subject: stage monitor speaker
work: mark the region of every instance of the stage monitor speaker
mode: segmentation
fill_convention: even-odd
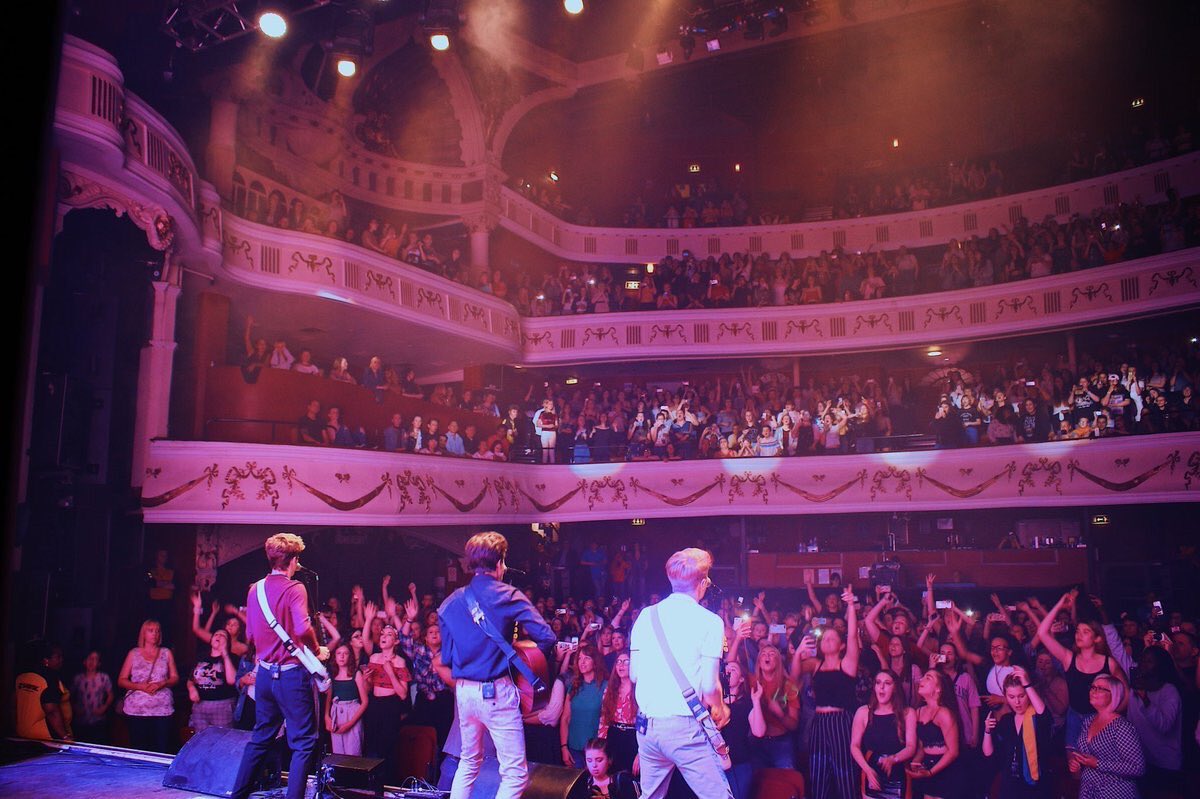
[[[382,797],[384,788],[384,763],[382,759],[332,754],[323,759],[318,778],[319,789],[331,795],[345,794],[348,790],[357,796],[367,796]],[[335,787],[336,791],[328,790]]]
[[[522,795],[522,799],[589,799],[587,772],[583,770],[533,762],[529,762],[529,784]],[[499,782],[498,763],[495,756],[485,756],[472,791],[472,799],[495,799]],[[449,756],[443,762],[441,776],[438,787],[448,791],[452,783],[454,772],[458,764],[458,757]]]
[[[163,780],[164,787],[193,791],[214,796],[231,797],[243,751],[251,738],[252,732],[218,727],[209,727],[192,737],[174,758]],[[274,770],[273,779],[266,779],[268,770],[265,766],[257,781],[262,788],[279,786],[278,771]]]
[[[588,788],[587,772],[583,770],[539,763],[529,763],[530,784],[522,795],[522,799],[588,799],[590,795]]]

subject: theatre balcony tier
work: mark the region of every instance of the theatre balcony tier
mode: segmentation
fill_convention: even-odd
[[[1099,440],[882,454],[575,465],[531,465],[348,449],[159,440],[152,445],[141,499],[146,522],[381,526],[490,524],[695,516],[776,515],[1040,506],[1047,507],[1200,501],[1200,435],[1164,434]]]

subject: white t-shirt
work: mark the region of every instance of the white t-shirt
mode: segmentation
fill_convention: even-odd
[[[1004,696],[1005,694],[1003,687],[1004,680],[1013,672],[1014,666],[1005,666],[993,665],[987,676],[985,684],[988,693],[992,695]]]
[[[668,645],[687,681],[699,693],[703,681],[704,669],[712,669],[723,653],[724,625],[717,615],[703,608],[688,594],[674,593],[640,614],[631,631],[630,642],[632,669],[636,676],[635,694],[640,711],[648,717],[687,716],[691,714],[659,644],[650,616],[654,612],[658,613]]]

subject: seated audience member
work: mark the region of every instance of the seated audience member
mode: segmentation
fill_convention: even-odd
[[[373,392],[376,402],[382,404],[386,391],[386,385],[381,357],[371,356],[368,367],[364,370],[360,385]]]
[[[402,419],[400,413],[394,413],[391,417],[389,425],[383,429],[383,447],[384,451],[393,452],[398,451],[404,448],[405,431],[402,426]]]
[[[274,343],[269,362],[270,368],[287,370],[291,368],[295,361],[295,357],[289,351],[283,339],[277,339]]]
[[[272,354],[268,349],[266,339],[260,337],[252,342],[250,334],[254,324],[253,317],[247,316],[244,334],[244,345],[246,354],[241,367],[243,377],[246,383],[256,383],[263,369],[268,367]]]
[[[304,374],[321,376],[322,371],[312,360],[312,354],[310,350],[306,348],[300,351],[299,357],[292,366],[292,370]]]
[[[337,357],[334,361],[328,375],[330,379],[355,385],[357,384],[356,379],[349,373],[349,364],[347,359],[343,357]]]
[[[309,402],[305,414],[297,421],[297,442],[301,444],[319,445],[326,444],[323,431],[325,426],[319,417],[321,409],[320,401],[314,399]]]

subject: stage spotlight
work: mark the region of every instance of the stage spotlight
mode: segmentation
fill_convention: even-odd
[[[357,69],[357,64],[353,59],[347,56],[340,56],[337,61],[336,67],[339,74],[344,77],[350,78],[355,76]]]
[[[429,38],[430,44],[435,50],[442,51],[448,50],[450,46],[450,41],[449,36],[445,33],[432,33]]]
[[[583,0],[564,0],[563,5],[566,12],[572,15],[578,15],[583,11],[584,7]]]
[[[720,42],[719,38],[714,38],[706,40],[706,48],[708,52],[716,52],[720,50]]]
[[[761,19],[757,17],[751,17],[746,19],[744,37],[747,40],[763,40],[765,37],[764,27]]]
[[[287,30],[287,25],[286,21],[279,13],[272,11],[268,11],[261,14],[258,19],[258,26],[262,33],[271,38],[280,38],[286,34]]]
[[[696,42],[694,37],[689,33],[680,36],[679,44],[683,53],[685,61],[690,60],[695,48]]]

